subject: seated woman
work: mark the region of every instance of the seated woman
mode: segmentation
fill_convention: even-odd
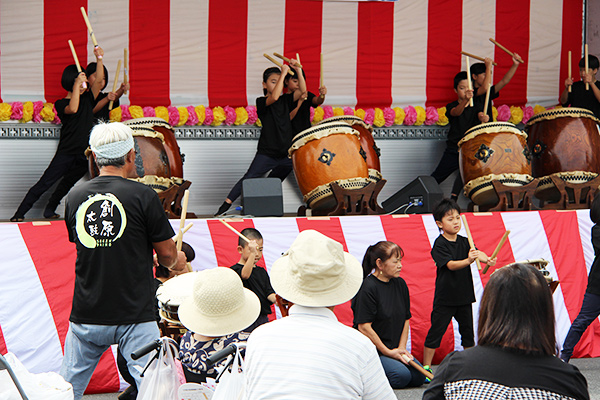
[[[590,399],[585,378],[576,367],[562,362],[556,355],[555,322],[551,293],[544,277],[537,269],[530,265],[515,263],[496,270],[485,287],[480,305],[477,346],[463,351],[450,353],[437,368],[434,378],[422,399],[506,399],[510,398],[537,399]]]
[[[351,303],[354,314],[354,326],[374,343],[378,351],[382,365],[392,388],[398,389],[410,386],[414,387],[422,385],[426,379],[423,375],[408,364],[404,357],[412,361],[413,357],[406,349],[409,331],[410,303],[408,287],[403,279],[399,277],[401,266],[401,260],[404,254],[402,249],[395,243],[387,241],[381,241],[367,249],[363,262],[364,280],[359,291]]]
[[[182,336],[180,343],[179,357],[181,361],[187,381],[200,383],[205,382],[207,377],[216,378],[217,374],[214,366],[208,366],[206,362],[208,357],[213,353],[235,342],[245,342],[250,334],[241,331],[251,325],[259,315],[260,309],[260,302],[258,298],[252,291],[244,288],[241,280],[235,272],[228,268],[217,267],[199,272],[194,282],[193,295],[183,301],[178,310],[178,315],[181,322],[189,331]]]

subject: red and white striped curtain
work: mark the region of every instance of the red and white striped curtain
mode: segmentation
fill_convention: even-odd
[[[581,52],[583,0],[405,0],[391,2],[304,0],[22,0],[0,2],[0,99],[5,102],[42,100],[53,102],[65,95],[59,81],[63,68],[73,62],[66,40],[72,39],[83,66],[93,60],[92,46],[79,7],[85,7],[99,43],[104,48],[111,89],[118,58],[123,58],[123,48],[129,49],[130,104],[144,106],[175,105],[246,106],[262,94],[262,71],[270,65],[262,53],[282,52],[290,58],[299,52],[307,77],[309,91],[318,91],[320,52],[324,58],[324,80],[328,90],[327,103],[331,105],[369,107],[420,105],[442,106],[455,98],[452,88],[452,78],[465,65],[460,50],[496,59],[498,63],[494,73],[496,83],[512,64],[511,58],[488,41],[492,37],[525,59],[510,84],[504,88],[496,104],[522,105],[526,103],[548,106],[556,103],[567,74],[567,51],[572,50],[574,72]]]

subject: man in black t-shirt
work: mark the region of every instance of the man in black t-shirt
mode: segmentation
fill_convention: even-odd
[[[433,215],[438,227],[442,232],[435,241],[431,253],[437,269],[433,307],[431,315],[431,326],[426,338],[423,359],[423,365],[429,369],[435,353],[435,349],[439,347],[443,336],[453,316],[458,323],[462,344],[465,348],[474,346],[472,307],[475,297],[470,266],[476,259],[491,266],[495,265],[497,258],[491,259],[484,253],[474,248],[470,248],[467,238],[457,235],[461,228],[460,208],[455,201],[448,199],[443,199],[434,207]]]
[[[294,101],[297,101],[302,93],[307,92],[304,78],[300,75],[300,89],[292,94],[282,94],[285,77],[289,70],[289,66],[285,63],[280,71],[277,67],[267,68],[263,74],[263,89],[265,96],[256,99],[257,113],[262,125],[261,133],[256,154],[246,173],[234,186],[223,203],[215,214],[215,217],[226,212],[241,193],[242,183],[245,179],[261,177],[270,171],[269,177],[278,178],[283,181],[293,169],[292,161],[288,156],[288,150],[292,144],[293,134],[290,118],[290,110]],[[296,76],[301,73],[301,69],[293,58],[290,63],[296,71]]]
[[[155,318],[155,288],[153,272],[153,249],[161,265],[179,272],[187,271],[185,253],[177,251],[172,238],[174,233],[156,193],[148,186],[126,179],[135,167],[135,154],[131,129],[122,123],[98,124],[93,130],[90,139],[90,146],[100,171],[99,176],[72,190],[67,199],[65,220],[70,241],[76,244],[75,285],[69,329],[65,342],[65,354],[60,374],[74,387],[75,400],[81,398],[101,355],[113,344],[118,344],[127,361],[129,371],[139,387],[141,382],[140,374],[148,357],[134,361],[129,356],[134,350],[160,337]]]

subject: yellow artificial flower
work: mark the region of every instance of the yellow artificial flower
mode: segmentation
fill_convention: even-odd
[[[134,106],[129,106],[129,111],[132,117],[132,118],[136,119],[137,118],[142,118],[144,117],[143,110],[141,106],[133,105]]]
[[[359,108],[354,110],[354,115],[360,118],[364,121],[365,117],[365,110],[361,108]]]
[[[8,103],[0,103],[0,121],[7,121],[9,120],[12,113],[12,106]]]
[[[375,108],[375,111],[373,124],[377,127],[381,127],[385,125],[385,120],[383,112],[384,111],[380,108]]]
[[[395,114],[394,125],[402,125],[404,121],[406,115],[404,110],[400,107],[395,107],[394,110]]]
[[[523,111],[521,107],[513,106],[511,106],[510,109],[511,117],[510,117],[508,122],[510,122],[516,125],[517,124],[521,122],[523,118]]]
[[[45,122],[50,122],[54,121],[55,117],[55,114],[53,110],[53,104],[51,103],[45,103],[41,111],[40,110],[40,115]]]
[[[435,123],[439,126],[446,126],[449,122],[449,121],[446,114],[446,107],[441,107],[437,109],[438,115],[438,121]]]
[[[495,122],[497,122],[498,112],[496,107],[494,106],[492,106],[492,110],[493,120]]]
[[[336,116],[342,116],[344,115],[344,111],[343,108],[339,107],[334,107],[333,110],[333,115]]]
[[[314,115],[312,123],[314,124],[318,123],[322,121],[324,116],[324,111],[322,107],[318,106],[316,109],[315,108]]]
[[[238,107],[235,109],[236,115],[236,119],[234,123],[234,125],[242,125],[246,123],[248,119],[248,114],[245,108],[243,107]]]
[[[195,107],[195,110],[198,116],[198,124],[196,125],[201,125],[203,124],[206,117],[205,111],[205,107],[202,105],[200,105]]]
[[[223,108],[219,106],[213,108],[213,121],[210,126],[217,126],[221,125],[226,118],[226,116]]]
[[[414,107],[417,114],[417,118],[414,125],[417,126],[423,125],[426,119],[426,110],[421,106],[416,106]]]
[[[179,121],[176,126],[181,126],[186,123],[189,117],[189,113],[186,107],[177,107],[177,109],[179,113]]]
[[[260,119],[257,119],[256,123],[254,124],[258,127],[262,127],[262,123]]]
[[[26,101],[28,102],[23,103],[23,116],[20,122],[28,122],[32,120],[33,116],[33,103],[30,101]]]
[[[169,113],[167,108],[163,106],[158,106],[156,107],[155,108],[155,114],[157,118],[161,118],[162,119],[166,122],[169,123]]]
[[[546,108],[540,105],[535,105],[533,109],[534,115],[538,114],[542,112],[546,111]]]
[[[111,122],[121,122],[122,120],[122,108],[120,107],[115,107],[110,111],[109,116]]]

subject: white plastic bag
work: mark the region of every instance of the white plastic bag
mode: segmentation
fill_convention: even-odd
[[[161,338],[162,345],[159,351],[159,355],[157,359],[152,360],[150,365],[144,374],[137,398],[139,400],[178,400],[178,390],[180,383],[175,362],[175,354],[177,354],[177,347],[167,338]]]
[[[54,372],[40,373],[36,374],[30,373],[14,354],[9,352],[3,356],[14,372],[25,393],[30,400],[73,400],[74,396],[71,384],[65,381],[63,377]],[[7,370],[2,370],[0,373],[0,400],[20,400],[22,399]]]
[[[233,361],[231,367],[226,370],[221,376],[219,382],[213,395],[212,400],[237,400],[242,398],[245,390],[245,383],[243,371],[243,360],[241,356],[239,347],[238,346],[236,352],[233,356]]]

